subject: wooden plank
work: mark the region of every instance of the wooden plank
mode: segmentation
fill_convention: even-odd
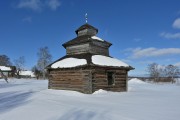
[[[81,80],[82,78],[83,77],[78,77],[66,76],[62,77],[58,76],[54,76],[56,77],[53,77],[53,79],[62,80],[71,80],[72,79],[77,80]]]
[[[54,87],[49,88],[52,89],[65,90],[70,90],[75,91],[84,92],[84,89],[78,88],[70,88],[58,87],[52,86]]]
[[[95,78],[94,83],[103,82],[107,82],[105,83],[109,82],[105,79],[96,79]]]
[[[126,81],[115,81],[115,84],[126,84]]]
[[[124,75],[119,75],[115,74],[115,77],[118,78],[126,78],[126,77],[125,73]]]

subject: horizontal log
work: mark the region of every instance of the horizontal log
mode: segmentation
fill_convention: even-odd
[[[94,86],[108,86],[108,83],[93,83]]]
[[[80,71],[76,71],[72,72],[71,70],[71,72],[65,71],[54,71],[49,73],[53,75],[56,74],[54,75],[59,74],[77,74],[80,73],[78,74],[82,73]]]
[[[69,88],[69,85],[65,84],[50,84],[51,87],[55,87],[64,88]]]
[[[61,83],[65,82],[70,83],[84,83],[84,81],[82,80],[77,80],[73,79],[75,80],[53,80],[50,82],[57,83]]]
[[[110,88],[107,90],[116,91],[125,91],[127,89],[125,88]]]
[[[61,74],[63,75],[58,74],[56,75],[52,75],[52,77],[57,77],[55,76],[64,77],[69,77],[67,76],[76,77],[81,77],[83,75],[81,74]]]
[[[97,82],[108,82],[108,80],[106,79],[95,79],[92,81],[96,83]]]
[[[70,77],[66,76],[68,77],[60,77],[62,78],[58,77],[55,77],[52,79],[57,80],[82,80],[82,78],[80,77],[74,77],[68,76]]]
[[[80,70],[74,69],[67,69],[69,70],[65,69],[58,69],[50,71],[50,73],[59,73],[57,72],[64,73],[71,73],[84,72],[91,72],[93,70],[91,69],[83,69],[85,70],[79,69]]]
[[[70,82],[71,85],[84,85],[84,83],[82,82]]]
[[[70,82],[68,81],[57,81],[59,82],[55,81],[52,81],[49,83],[54,84],[70,84]]]
[[[115,75],[115,78],[127,78],[127,76],[125,75]]]
[[[115,79],[121,81],[121,80],[125,80],[126,82],[127,78],[125,77],[115,77]]]
[[[119,75],[123,74],[127,74],[127,72],[122,70],[123,71],[118,71],[117,69],[116,74],[121,74]]]
[[[106,75],[105,77],[95,77],[92,79],[107,79]]]
[[[106,71],[104,70],[96,70],[92,73],[95,74],[106,74]]]
[[[62,77],[58,76],[55,76],[57,77],[53,77],[53,79],[62,80],[68,80],[73,79],[78,80],[82,80],[83,77],[79,77],[75,76],[77,77],[67,76]]]
[[[115,84],[126,84],[126,82],[124,81],[115,81]]]
[[[116,85],[115,83],[115,86],[119,87],[117,88],[126,87],[126,84],[118,84]]]
[[[108,81],[94,81],[91,83],[96,84],[108,84]]]
[[[58,87],[52,86],[54,87],[50,87],[50,89],[65,90],[69,90],[74,91],[84,92],[84,89],[76,88],[70,88]]]
[[[58,87],[71,88],[83,88],[84,86],[85,85],[77,84],[78,85],[70,84],[49,84],[54,87]]]

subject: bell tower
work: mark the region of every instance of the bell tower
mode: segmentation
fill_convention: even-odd
[[[90,36],[96,36],[97,32],[98,34],[98,29],[92,26],[87,23],[83,25],[78,28],[75,32],[76,32],[77,36],[89,35]]]

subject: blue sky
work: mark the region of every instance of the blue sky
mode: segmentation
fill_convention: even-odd
[[[120,59],[136,68],[134,71],[130,72],[131,75],[136,75],[145,74],[147,65],[151,63],[155,62],[161,65],[165,65],[172,64],[180,66],[180,0],[104,0],[0,0],[0,54],[5,54],[10,57],[12,62],[21,56],[25,56],[26,61],[25,65],[27,69],[31,69],[37,62],[37,53],[39,48],[42,47],[48,46],[54,60],[55,60],[65,55],[65,50],[61,45],[67,41],[76,37],[75,30],[82,25],[85,24],[85,20],[84,16],[87,11],[88,15],[88,23],[99,29],[97,36],[110,42],[113,44],[110,49],[110,55],[119,59]]]

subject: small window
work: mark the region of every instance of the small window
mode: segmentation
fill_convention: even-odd
[[[114,72],[107,72],[107,75],[108,85],[115,85],[114,74]]]

